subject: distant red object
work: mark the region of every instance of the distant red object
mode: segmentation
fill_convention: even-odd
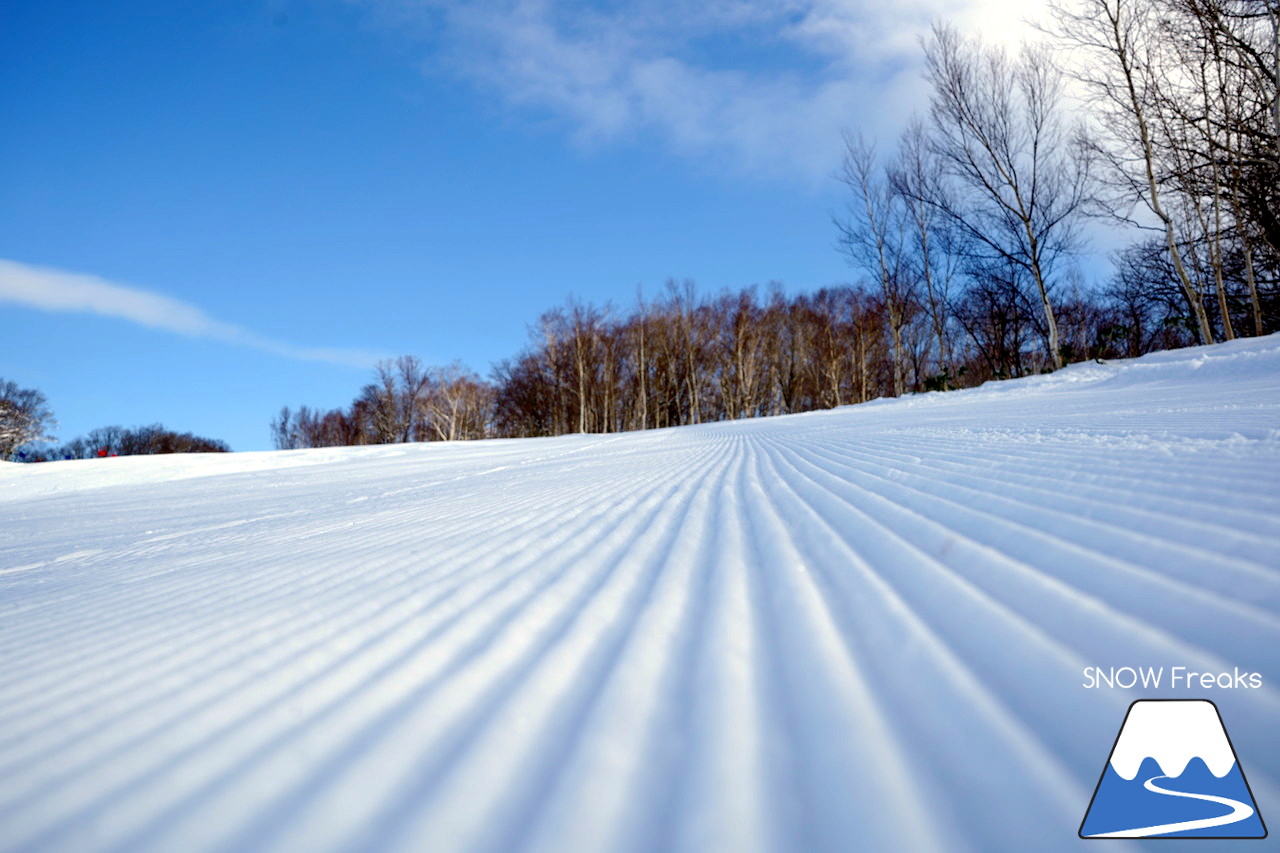
[[[107,448],[100,448],[97,452],[97,456],[101,458],[105,457],[109,454]]]

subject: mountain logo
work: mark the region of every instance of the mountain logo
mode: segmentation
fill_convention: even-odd
[[[1084,839],[1129,838],[1173,838],[1262,839],[1268,834],[1215,703],[1207,700],[1139,700],[1131,703],[1078,833]]]

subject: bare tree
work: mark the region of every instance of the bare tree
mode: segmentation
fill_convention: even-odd
[[[925,49],[926,73],[933,90],[931,106],[933,147],[954,183],[955,193],[931,202],[956,227],[962,230],[988,263],[1013,265],[1032,281],[1044,317],[1045,345],[1053,366],[1063,365],[1052,301],[1055,265],[1079,249],[1078,232],[1092,199],[1092,159],[1082,142],[1083,130],[1068,123],[1062,113],[1062,75],[1044,50],[1026,44],[1013,60],[1004,51],[963,39],[947,25],[936,25]]]
[[[1215,341],[1201,294],[1184,262],[1177,221],[1166,200],[1159,117],[1163,69],[1169,65],[1158,31],[1161,24],[1159,12],[1150,0],[1081,0],[1070,7],[1056,0],[1049,6],[1056,21],[1056,35],[1077,54],[1072,74],[1091,92],[1093,111],[1106,136],[1095,140],[1094,148],[1107,164],[1111,185],[1118,195],[1113,199],[1113,213],[1127,219],[1126,209],[1140,201],[1160,224],[1171,263],[1202,344]]]
[[[688,280],[679,285],[672,279],[666,283],[667,293],[667,312],[672,324],[669,342],[672,347],[672,363],[678,377],[678,396],[684,397],[684,405],[680,406],[684,423],[700,423],[705,419],[703,409],[703,371],[699,368],[705,358],[705,347],[708,336],[700,320],[701,306],[693,282]]]
[[[938,211],[955,207],[946,200],[947,190],[943,164],[930,144],[928,128],[919,118],[913,118],[901,136],[897,159],[890,169],[890,182],[905,208],[913,228],[914,262],[917,274],[924,287],[930,322],[937,349],[938,372],[944,389],[953,381],[950,339],[947,328],[950,311],[951,285],[958,268],[957,241],[948,233],[946,220]]]
[[[754,288],[747,288],[735,293],[724,293],[712,306],[714,337],[713,350],[718,380],[719,413],[730,419],[751,417],[757,414],[763,400],[765,366],[762,344],[761,311]]]
[[[395,364],[399,387],[396,393],[398,430],[397,442],[409,442],[415,433],[416,421],[421,410],[421,401],[426,394],[429,384],[429,374],[420,359],[411,355],[403,355],[398,357]]]
[[[907,225],[898,195],[889,180],[883,178],[877,167],[874,147],[861,136],[846,133],[840,180],[853,192],[855,202],[850,205],[849,219],[835,221],[840,233],[840,247],[851,263],[869,273],[878,284],[888,312],[893,358],[893,384],[895,397],[906,392],[905,368],[907,360],[903,342],[903,329],[908,319],[908,310],[912,295],[912,278],[904,257]]]
[[[598,395],[600,359],[601,328],[606,319],[606,312],[592,305],[570,300],[568,315],[577,427],[577,432],[584,433],[594,431],[600,414]]]
[[[637,292],[637,315],[632,327],[630,338],[633,342],[632,357],[632,373],[635,379],[638,402],[638,423],[640,429],[647,429],[649,424],[649,380],[650,370],[647,308],[642,294]]]
[[[492,393],[475,373],[467,369],[458,361],[447,366],[430,370],[429,390],[422,398],[424,432],[420,435],[422,439],[449,441],[485,438],[488,433],[489,411],[492,404]]]
[[[378,444],[401,443],[411,440],[415,433],[415,421],[421,409],[420,402],[427,388],[428,378],[426,369],[417,357],[405,355],[393,360],[380,360],[375,367],[375,381],[363,387],[359,400],[359,407],[353,407],[352,415],[361,421],[370,442]]]
[[[296,417],[287,404],[271,422],[270,427],[274,447],[278,450],[286,450],[295,449],[307,446],[299,424],[306,411],[305,405]]]
[[[13,381],[0,380],[0,460],[12,460],[25,444],[54,440],[49,432],[57,426],[44,394],[37,389],[21,388]]]
[[[1186,232],[1209,269],[1202,275],[1216,294],[1220,326],[1227,340],[1236,335],[1233,305],[1248,302],[1254,334],[1262,334],[1266,325],[1258,280],[1259,264],[1275,268],[1277,244],[1276,214],[1280,198],[1280,130],[1276,124],[1277,94],[1275,63],[1280,62],[1277,27],[1280,5],[1266,0],[1153,0],[1160,14],[1156,34],[1162,49],[1156,114],[1167,151],[1167,181],[1178,191],[1191,228]],[[1233,275],[1232,256],[1238,254],[1241,260],[1240,275]]]

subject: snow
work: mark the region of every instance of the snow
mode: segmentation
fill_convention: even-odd
[[[0,465],[0,850],[1074,850],[1077,830],[1130,701],[1158,697],[1215,700],[1265,820],[1280,794],[1280,336],[1080,366],[1044,376],[789,417],[607,436]],[[1084,666],[1182,666],[1195,672],[1261,672],[1259,689],[1086,689]]]
[[[1213,704],[1207,701],[1182,702],[1140,702],[1134,705],[1127,716],[1109,763],[1124,780],[1134,780],[1144,759],[1153,757],[1166,777],[1180,777],[1192,758],[1201,757],[1214,777],[1224,777],[1236,763],[1232,749]]]

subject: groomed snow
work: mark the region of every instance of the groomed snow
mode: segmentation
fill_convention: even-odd
[[[1211,698],[1217,703],[1265,821],[1280,802],[1280,336],[1101,364],[1081,364],[1051,375],[798,416],[619,435],[265,453],[0,465],[0,850],[602,850],[1076,850],[1076,832],[1130,701],[1142,697]],[[1262,673],[1261,689],[1085,689],[1083,667],[1149,666]]]

